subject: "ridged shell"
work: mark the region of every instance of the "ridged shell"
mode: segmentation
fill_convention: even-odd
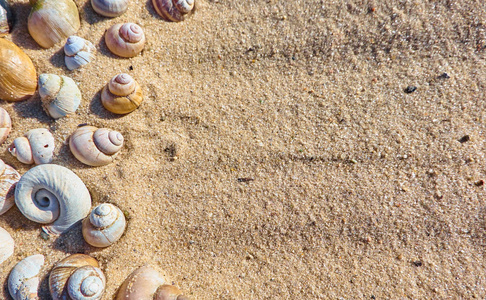
[[[159,15],[163,18],[168,21],[179,22],[184,20],[186,15],[193,12],[195,7],[195,0],[152,0],[155,9]]]
[[[52,74],[41,74],[39,77],[39,94],[41,98],[43,108],[50,117],[57,119],[63,117],[76,111],[80,104],[82,96],[77,84],[70,78],[65,76],[60,76]]]
[[[5,229],[0,227],[0,264],[7,260],[13,254],[14,250],[14,241],[11,236]]]
[[[103,89],[101,96],[101,100],[104,107],[111,112],[118,114],[125,114],[131,112],[140,106],[140,105],[143,100],[143,95],[142,90],[138,83],[128,74],[122,73],[112,78],[108,84]]]
[[[60,42],[64,39],[76,33],[80,26],[79,13],[76,4],[71,0],[31,0],[32,5],[32,9],[28,18],[28,30],[33,39],[43,48],[49,48]]]
[[[0,37],[2,37],[8,34],[12,29],[14,22],[14,16],[7,1],[8,0],[0,0]]]
[[[76,300],[93,300],[100,299],[104,292],[106,281],[105,276],[99,268],[97,260],[90,256],[82,254],[75,254],[65,258],[57,263],[52,270],[49,277],[49,288],[53,300],[67,300],[71,299]]]
[[[52,162],[54,149],[55,149],[54,138],[48,129],[40,128],[36,129],[29,130],[23,137],[16,138],[10,146],[9,145],[8,151],[20,161],[25,164],[48,164]]]
[[[60,234],[69,229],[71,226],[85,218],[88,214],[91,206],[91,198],[88,190],[80,178],[70,170],[62,166],[51,164],[47,164],[34,167],[25,173],[18,182],[15,191],[15,203],[23,215],[34,222],[51,225],[42,227],[47,233]]]
[[[35,93],[37,86],[37,77],[35,68],[30,58],[18,47],[13,43],[5,39],[0,39],[0,99],[8,101],[20,101],[30,98]]]
[[[92,166],[102,166],[111,163],[122,148],[124,139],[120,132],[105,128],[99,129],[93,126],[82,126],[77,129],[69,139],[69,146],[71,151],[76,158],[83,163]]]
[[[11,130],[11,119],[8,113],[5,109],[1,108],[0,109],[0,144],[2,144],[7,138]]]
[[[7,211],[15,204],[14,199],[15,187],[17,183],[21,177],[19,173],[14,169],[11,166],[7,165],[0,158],[0,215],[4,214]]]
[[[94,10],[99,14],[108,17],[116,17],[122,15],[127,10],[128,6],[128,0],[91,0],[91,3]]]
[[[28,257],[19,262],[12,270],[9,276],[8,281],[8,286],[9,292],[11,296],[14,300],[29,300],[38,299],[37,292],[40,280],[39,275],[41,269],[44,263],[44,256],[40,254],[36,254]]]
[[[107,203],[103,203],[94,208],[91,213],[90,216],[83,221],[82,231],[85,241],[91,245],[97,247],[106,247],[111,245],[117,241],[122,235],[126,227],[126,221],[123,212],[117,207],[112,204]]]
[[[122,23],[114,25],[107,30],[105,34],[105,41],[107,46],[111,52],[119,56],[128,58],[133,57],[137,55],[143,50],[145,42],[145,36],[142,29],[139,25],[132,23],[127,23],[121,24]]]
[[[64,47],[65,57],[65,61],[66,67],[70,70],[74,70],[83,66],[89,63],[94,57],[93,53],[95,48],[93,44],[89,41],[77,36],[70,36],[67,41]]]

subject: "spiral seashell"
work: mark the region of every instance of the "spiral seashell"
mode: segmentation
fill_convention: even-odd
[[[32,7],[32,9],[28,18],[28,30],[33,39],[43,48],[49,48],[60,42],[64,39],[76,33],[80,26],[79,13],[76,4],[71,0],[30,0]]]
[[[77,129],[69,139],[69,146],[71,151],[76,158],[83,163],[92,166],[101,166],[106,165],[112,162],[122,147],[124,139],[120,132],[105,128],[99,129],[93,126],[82,126]]]
[[[30,58],[18,47],[13,43],[5,39],[0,39],[0,99],[8,101],[20,101],[30,98],[35,93],[37,86],[37,77],[35,68]]]
[[[47,164],[52,162],[54,149],[55,149],[54,138],[48,129],[39,128],[28,131],[23,137],[16,138],[10,146],[9,145],[8,151],[20,161],[25,164]]]
[[[91,206],[91,198],[88,190],[84,184],[78,176],[70,170],[62,166],[51,164],[46,164],[34,167],[25,173],[18,182],[15,191],[15,203],[23,215],[34,222],[51,225],[43,226],[43,230],[48,233],[59,234],[67,230],[73,225],[87,216]]]
[[[111,245],[117,241],[122,235],[126,227],[126,221],[123,212],[117,207],[112,204],[107,203],[103,203],[94,208],[91,213],[90,216],[83,221],[82,231],[85,241],[91,245],[97,247],[106,247]]]
[[[60,76],[52,74],[41,74],[39,77],[39,94],[41,98],[43,108],[50,117],[57,119],[63,117],[76,111],[80,104],[82,96],[80,91],[75,82],[71,78],[64,76]]]
[[[49,277],[49,288],[53,300],[96,300],[101,298],[104,292],[106,281],[105,277],[99,267],[98,261],[89,255],[79,254],[75,254],[65,258],[57,263],[52,270]]]
[[[0,144],[2,144],[7,138],[11,130],[11,119],[8,113],[5,109],[1,108],[0,109]]]
[[[189,298],[183,295],[181,291],[175,286],[171,285],[169,280],[157,270],[150,266],[144,266],[137,269],[127,277],[121,286],[117,295],[116,300],[188,300]]]
[[[145,42],[145,36],[142,29],[139,25],[133,23],[129,23],[121,24],[122,23],[114,25],[108,29],[105,35],[105,41],[107,46],[111,52],[119,56],[128,58],[133,57],[137,55],[143,50]]]
[[[14,204],[14,199],[15,187],[21,176],[17,171],[10,166],[5,164],[0,158],[0,215],[3,214],[11,208]]]
[[[133,111],[138,108],[143,100],[143,95],[141,87],[139,85],[130,75],[124,73],[113,77],[107,85],[102,89],[101,99],[103,106],[110,111],[117,114],[125,114]]]
[[[83,66],[89,63],[94,57],[93,52],[95,48],[93,44],[89,41],[77,36],[70,36],[67,40],[64,47],[65,57],[65,61],[66,67],[70,70],[74,70]]]
[[[193,12],[195,7],[195,0],[152,0],[155,9],[159,15],[163,18],[168,21],[177,22],[183,21],[186,15]]]
[[[0,37],[2,37],[6,35],[12,30],[14,22],[14,16],[7,1],[7,0],[0,0]]]
[[[94,10],[99,14],[108,17],[116,17],[122,15],[127,10],[128,6],[128,0],[91,0],[91,3]]]
[[[14,241],[11,236],[5,229],[0,227],[0,264],[2,263],[9,258],[13,254],[14,250]]]
[[[14,300],[31,300],[38,299],[37,289],[40,281],[39,274],[44,262],[44,256],[40,254],[36,254],[28,257],[17,263],[10,273],[8,280],[8,289],[11,296]]]

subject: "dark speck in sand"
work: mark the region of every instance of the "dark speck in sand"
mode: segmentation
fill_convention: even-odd
[[[408,87],[404,89],[404,92],[408,94],[415,92],[417,89],[417,87],[413,86],[408,86]]]

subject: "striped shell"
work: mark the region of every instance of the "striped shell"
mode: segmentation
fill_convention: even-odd
[[[70,70],[74,70],[83,66],[89,63],[94,57],[93,53],[95,49],[94,45],[89,41],[77,36],[70,36],[67,40],[65,46],[64,45],[65,61],[66,67]]]
[[[103,203],[94,208],[91,213],[90,216],[83,221],[82,231],[85,241],[91,245],[97,247],[106,247],[111,245],[117,241],[122,236],[126,226],[125,218],[123,212],[117,207],[112,204],[107,203]]]
[[[39,77],[39,94],[41,98],[43,108],[50,117],[57,119],[72,114],[76,111],[80,104],[82,96],[80,91],[75,82],[71,78],[64,76],[60,76],[53,74],[41,74]]]
[[[110,111],[117,114],[126,114],[131,112],[138,108],[143,100],[143,93],[139,84],[128,74],[122,73],[112,78],[108,84],[102,89],[101,99],[103,106]]]
[[[94,10],[99,14],[108,17],[116,17],[121,15],[126,12],[126,11],[128,7],[128,0],[91,0],[91,3]]]
[[[107,30],[105,34],[105,41],[107,46],[111,52],[119,56],[128,58],[133,57],[137,55],[143,50],[145,43],[145,36],[143,30],[139,25],[132,23],[127,23],[121,24],[122,23],[114,25]]]
[[[0,215],[4,214],[7,211],[14,205],[15,201],[14,199],[15,187],[17,183],[21,177],[19,173],[14,169],[10,166],[6,164],[0,158]]]
[[[44,256],[40,254],[36,254],[28,257],[17,263],[10,273],[8,280],[8,289],[11,296],[14,300],[31,300],[38,299],[38,294],[37,292],[40,281],[39,274],[44,262]]]
[[[47,164],[52,162],[54,149],[55,149],[54,138],[48,129],[40,128],[36,129],[29,130],[23,137],[17,137],[9,147],[8,151],[20,161],[25,164]]]
[[[177,22],[183,21],[186,15],[194,12],[195,4],[195,0],[152,0],[155,9],[159,15],[163,18],[168,21]]]

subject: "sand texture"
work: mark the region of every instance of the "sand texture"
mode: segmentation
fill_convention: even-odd
[[[112,299],[125,278],[140,265],[153,264],[165,272],[177,286],[194,299],[484,299],[486,295],[486,206],[484,189],[486,152],[486,4],[485,0],[369,0],[330,1],[312,0],[198,0],[196,13],[183,22],[169,23],[157,16],[150,0],[132,0],[125,15],[112,19],[97,15],[87,0],[75,0],[81,15],[81,27],[77,34],[95,43],[96,59],[80,71],[67,71],[61,44],[42,50],[27,32],[28,1],[10,1],[19,19],[12,33],[6,37],[21,47],[32,59],[38,72],[70,76],[78,85],[84,98],[77,112],[69,117],[53,120],[42,109],[39,95],[18,103],[0,101],[12,118],[13,127],[0,158],[23,174],[29,169],[5,151],[11,142],[32,128],[50,128],[56,140],[55,163],[73,170],[87,185],[94,205],[105,202],[117,204],[128,216],[128,229],[122,238],[110,248],[98,249],[84,243],[79,225],[58,238],[42,239],[40,225],[26,219],[15,207],[0,217],[0,224],[16,240],[15,254],[0,266],[1,299],[7,299],[6,279],[14,264],[29,255],[40,253],[46,256],[40,289],[41,299],[50,299],[46,277],[55,263],[71,253],[87,253],[98,259],[107,278],[107,289],[102,299]],[[67,145],[69,136],[82,123],[119,130],[126,142],[115,162],[103,167],[87,167],[75,159]],[[145,98],[140,108],[127,115],[118,117],[105,110],[100,103],[101,88],[115,75],[126,71],[141,84]],[[135,22],[144,29],[147,41],[143,53],[131,59],[119,58],[109,52],[103,38],[105,30],[118,22]],[[408,86],[416,86],[416,91],[405,93]]]

